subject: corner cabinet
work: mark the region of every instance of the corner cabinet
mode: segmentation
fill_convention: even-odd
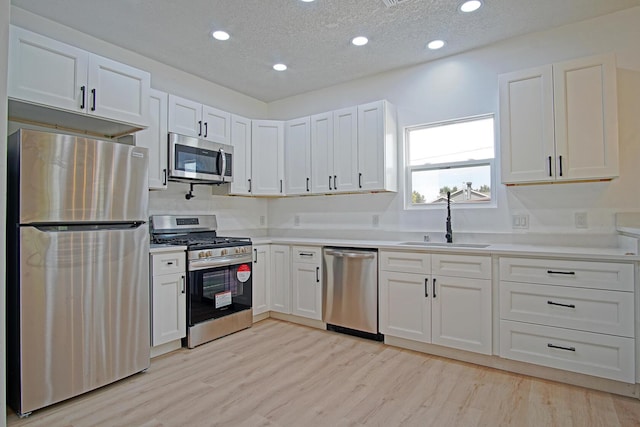
[[[611,54],[578,59],[551,65],[500,75],[499,82],[502,182],[507,184],[609,179],[619,176],[616,71],[615,56]]]
[[[380,331],[386,335],[422,342],[429,343],[485,354],[491,354],[491,317],[491,258],[486,256],[452,255],[411,252],[380,251],[379,293]]]
[[[251,185],[251,193],[254,195],[267,196],[285,196],[284,177],[284,122],[272,120],[252,120],[252,127],[251,162],[251,174],[252,178]]]
[[[151,254],[151,298],[152,306],[151,311],[152,347],[160,346],[180,339],[186,336],[186,258],[184,250],[158,252]]]
[[[149,181],[149,189],[159,190],[167,188],[168,146],[167,129],[167,114],[168,94],[151,88],[149,101],[150,117],[150,123],[148,128],[140,131],[135,134],[135,145],[147,148],[149,153],[149,167],[148,171]]]
[[[150,79],[150,73],[91,53],[15,26],[10,26],[8,93],[10,99],[94,118],[107,120],[131,125],[128,133],[148,126]],[[64,126],[82,130],[83,122],[45,111],[34,119],[44,124]],[[98,131],[105,127],[95,122],[88,122],[94,126],[89,126],[87,130]],[[26,113],[21,108],[18,114]]]

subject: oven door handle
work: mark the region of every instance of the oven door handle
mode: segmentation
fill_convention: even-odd
[[[195,271],[210,268],[223,267],[237,264],[248,263],[252,263],[252,257],[251,253],[247,254],[233,255],[223,257],[219,257],[214,260],[209,259],[197,260],[193,260],[189,262],[188,267],[189,271]]]

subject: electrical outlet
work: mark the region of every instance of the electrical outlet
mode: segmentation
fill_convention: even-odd
[[[379,215],[376,214],[372,216],[372,226],[374,227],[378,227],[379,225]]]
[[[580,229],[584,229],[588,228],[588,217],[586,212],[576,212],[574,216],[574,219],[575,227]]]
[[[299,215],[295,215],[294,218],[294,226],[299,226],[300,224],[300,219]]]
[[[265,216],[263,215],[262,214],[259,218],[259,220],[260,226],[264,226],[265,224]]]
[[[517,229],[528,229],[529,227],[529,215],[525,214],[515,214],[517,215],[512,215],[512,228]]]

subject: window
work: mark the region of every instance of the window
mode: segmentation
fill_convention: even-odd
[[[449,192],[452,204],[491,205],[492,197],[491,191],[495,181],[493,177],[495,152],[494,145],[494,119],[491,115],[407,128],[405,138],[407,162],[407,207],[423,207],[447,202],[447,192]]]

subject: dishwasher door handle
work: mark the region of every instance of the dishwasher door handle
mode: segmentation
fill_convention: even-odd
[[[349,258],[371,259],[375,257],[375,253],[371,252],[366,252],[368,253],[363,252],[345,251],[338,251],[330,250],[325,252],[327,255],[331,255],[340,258],[340,257]]]

